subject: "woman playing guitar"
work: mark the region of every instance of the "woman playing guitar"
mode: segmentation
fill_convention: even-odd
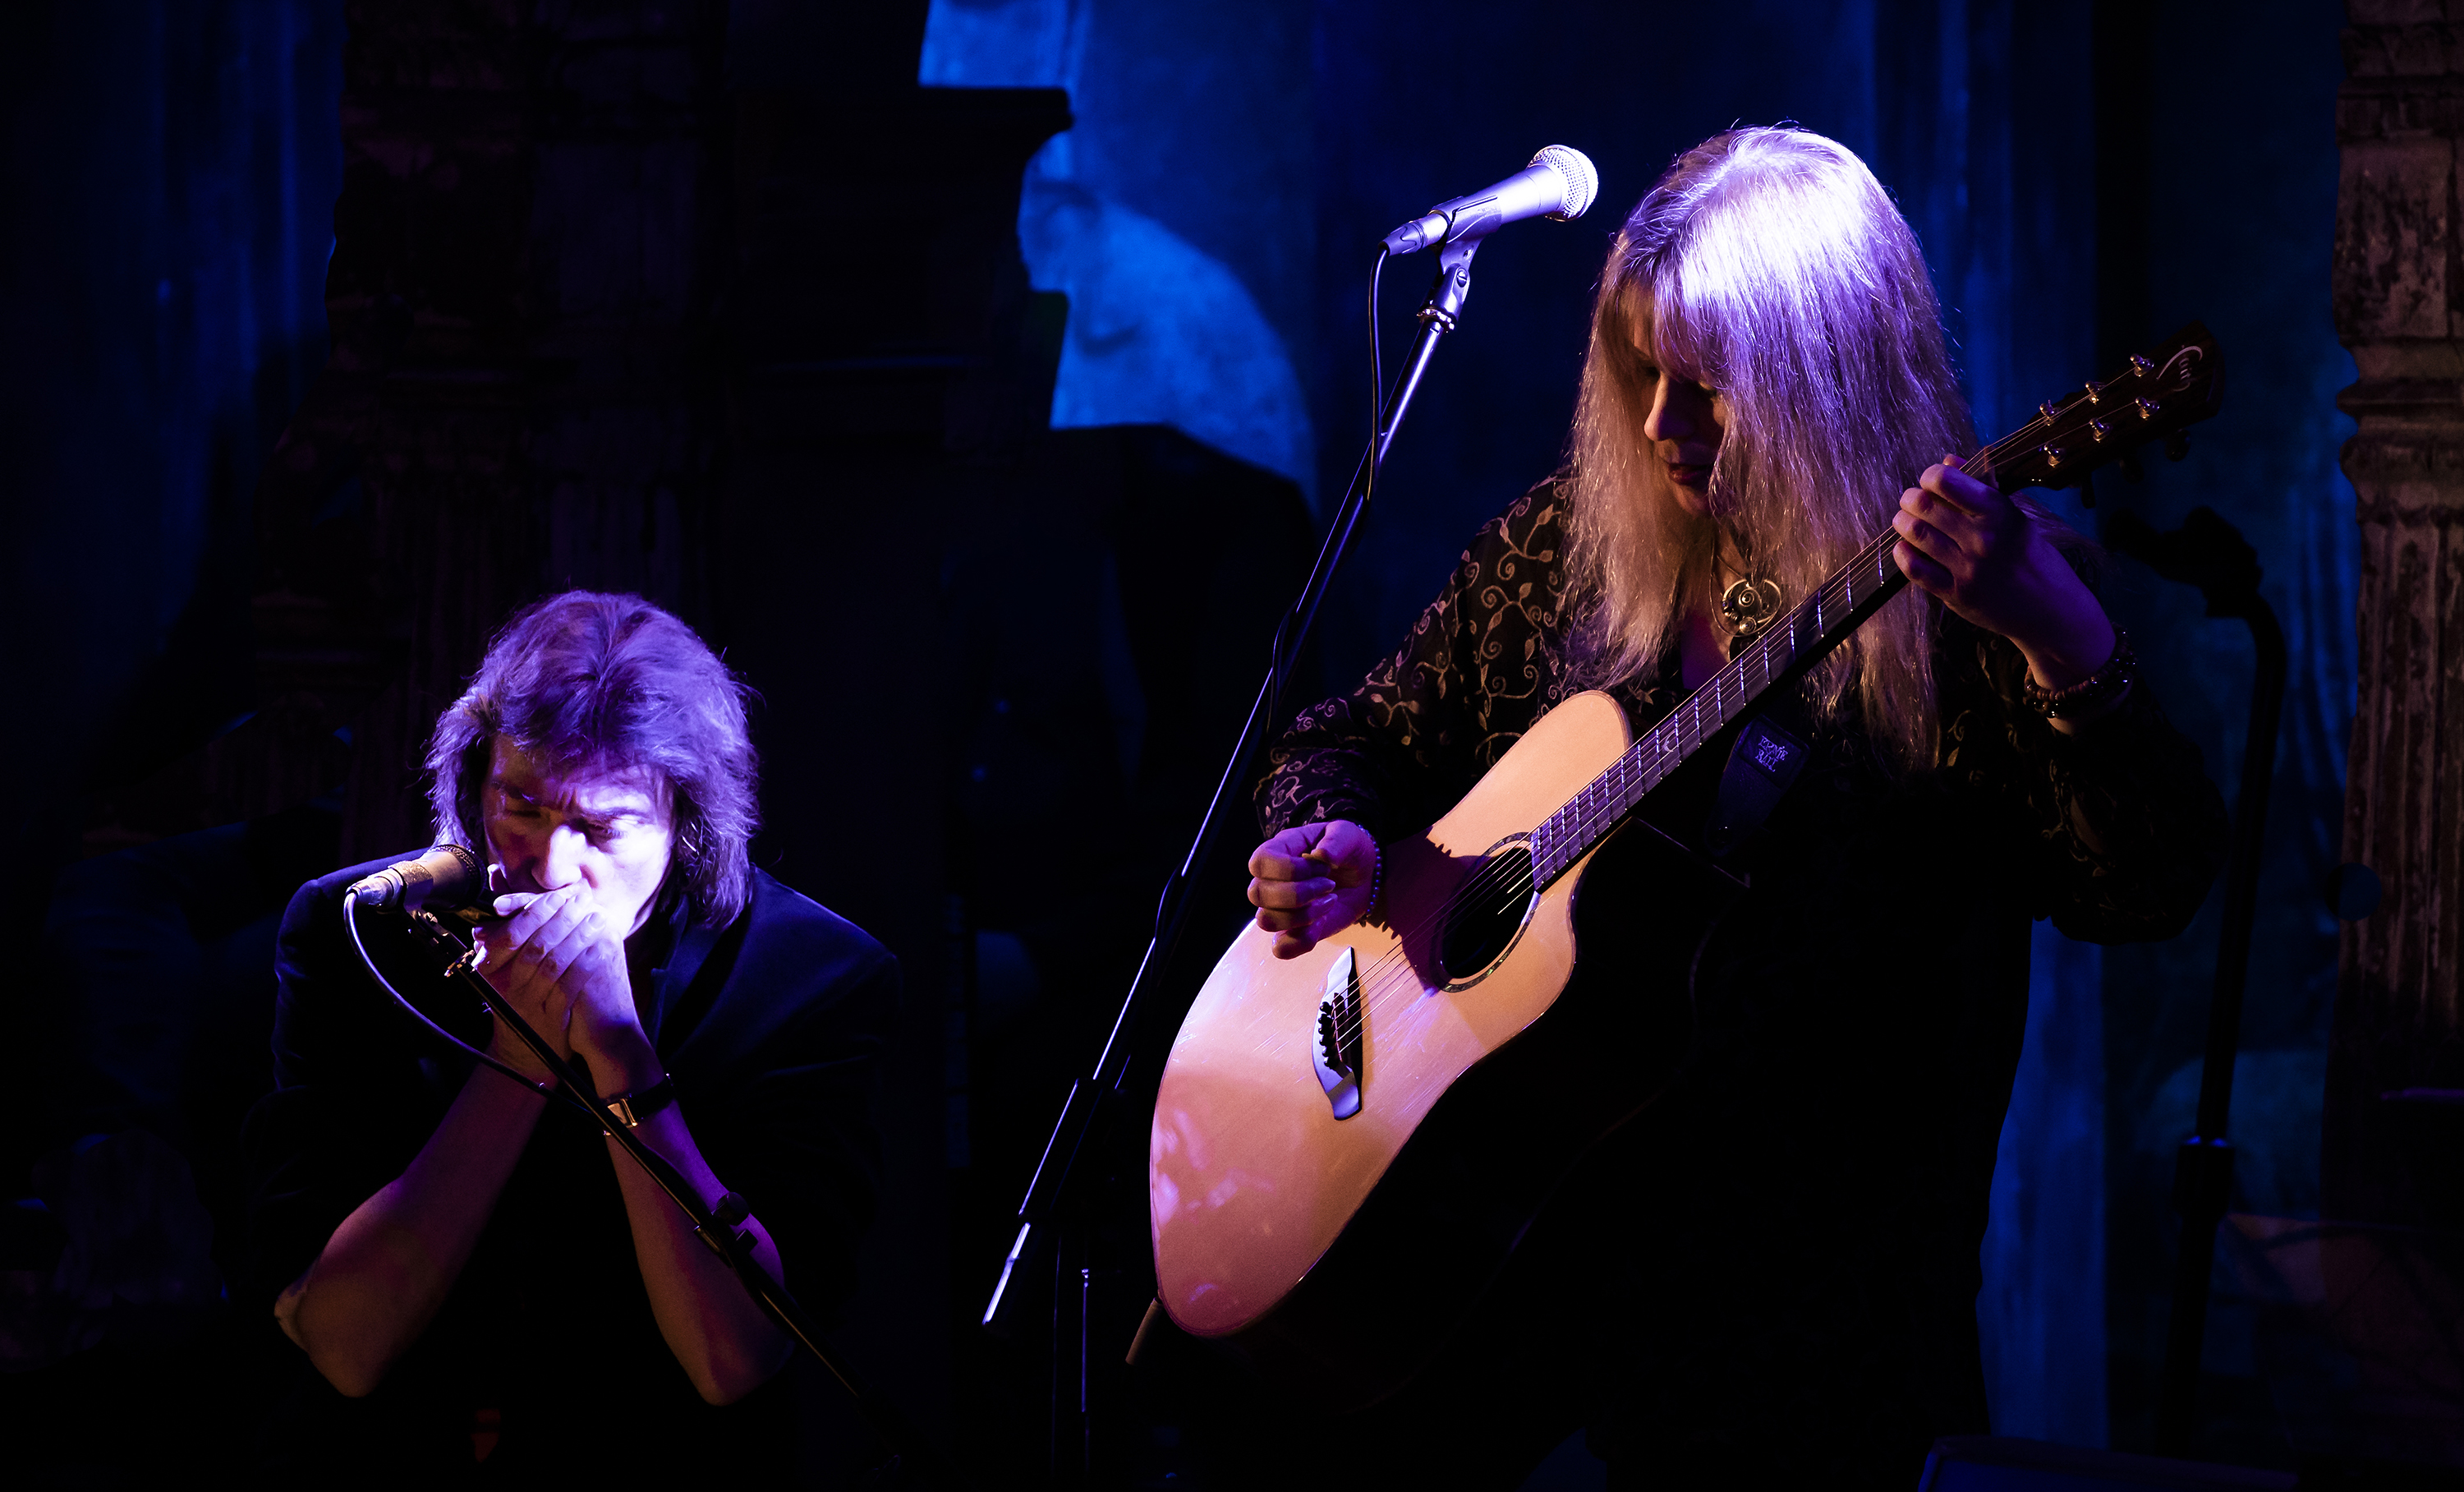
[[[1902,538],[1893,555],[1923,593],[1883,608],[1771,713],[1806,740],[1807,764],[1755,835],[1720,860],[1749,886],[1718,919],[1692,964],[1693,1044],[1661,1098],[1599,1147],[1529,1233],[1454,1353],[1492,1370],[1476,1380],[1437,1371],[1366,1416],[1303,1432],[1343,1446],[1344,1481],[1509,1486],[1564,1434],[1586,1424],[1617,1486],[1911,1486],[1935,1436],[1987,1428],[1973,1309],[1992,1166],[2025,1025],[2032,918],[2094,943],[2169,938],[2193,916],[2221,857],[2227,819],[2195,747],[2169,726],[2073,557],[2087,546],[1945,457],[1972,438],[1918,243],[1881,188],[1851,151],[1806,130],[1732,130],[1683,154],[1627,219],[1603,270],[1567,468],[1485,526],[1399,649],[1351,693],[1306,709],[1272,750],[1249,894],[1280,957],[1296,957],[1375,909],[1380,844],[1438,818],[1547,711],[1581,689],[1606,689],[1641,731],[1721,667],[1733,641],[1805,596],[1887,522]],[[1706,796],[1665,821],[1699,843]]]

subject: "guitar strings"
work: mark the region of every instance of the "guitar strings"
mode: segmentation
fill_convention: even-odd
[[[1540,874],[1541,858],[1530,843],[1554,823],[1560,840],[1582,847],[1564,863],[1578,860],[1695,750],[1730,722],[1726,701],[1732,687],[1740,707],[1760,696],[1795,657],[1793,643],[1782,659],[1773,645],[1778,636],[1796,637],[1798,624],[1831,605],[1854,606],[1856,572],[1878,563],[1902,541],[1895,527],[1885,527],[1784,618],[1787,625],[1768,628],[1707,681],[1690,693],[1598,774],[1523,837],[1523,854],[1497,855],[1454,888],[1408,930],[1397,927],[1397,943],[1357,974],[1361,993],[1352,1020],[1338,1022],[1338,1038],[1349,1044],[1364,1030],[1371,1011],[1407,991],[1406,1003],[1430,991],[1410,963],[1410,950],[1429,942],[1452,917],[1475,902],[1510,902],[1529,895]],[[2035,437],[2026,427],[1982,448],[1963,465],[1992,465],[2021,452]],[[1758,664],[1762,677],[1758,686],[1748,678],[1748,662]],[[1639,767],[1639,789],[1629,786],[1628,769]],[[1709,695],[1712,724],[1705,729],[1705,696]]]
[[[1338,1038],[1347,1044],[1357,1036],[1371,1012],[1408,989],[1407,1000],[1420,998],[1428,989],[1408,965],[1410,949],[1424,945],[1451,917],[1474,901],[1510,902],[1528,895],[1538,874],[1539,857],[1529,853],[1529,839],[1573,809],[1573,816],[1560,826],[1585,851],[1664,779],[1672,760],[1681,763],[1727,724],[1725,702],[1731,683],[1740,705],[1757,697],[1771,681],[1777,636],[1796,636],[1795,624],[1824,605],[1854,602],[1856,571],[1879,559],[1899,538],[1894,529],[1866,544],[1806,602],[1789,613],[1790,628],[1770,628],[1716,676],[1689,695],[1524,840],[1525,855],[1499,855],[1464,880],[1410,929],[1397,928],[1397,942],[1358,974],[1361,994],[1353,1019],[1338,1022]],[[1749,687],[1747,664],[1760,665],[1761,687]],[[1639,789],[1625,781],[1630,768],[1640,766]],[[1707,729],[1704,706],[1707,695],[1712,706]]]
[[[1410,1000],[1427,991],[1415,970],[1398,967],[1455,913],[1475,901],[1513,902],[1527,896],[1538,876],[1541,861],[1529,844],[1552,822],[1584,851],[1665,778],[1672,760],[1681,762],[1726,724],[1730,683],[1741,706],[1769,687],[1777,659],[1776,637],[1796,635],[1793,624],[1817,610],[1811,601],[1791,614],[1791,629],[1770,629],[1709,682],[1691,693],[1604,770],[1527,837],[1521,853],[1493,857],[1451,892],[1412,928],[1401,929],[1397,943],[1360,972],[1361,996],[1353,1019],[1338,1021],[1338,1038],[1349,1044],[1366,1023],[1370,1012],[1408,988]],[[1879,560],[1884,543],[1897,541],[1896,531],[1870,543],[1816,592],[1824,604],[1852,601],[1857,568]],[[1710,722],[1705,721],[1705,696],[1710,700]],[[1750,675],[1758,667],[1761,685],[1754,688]]]

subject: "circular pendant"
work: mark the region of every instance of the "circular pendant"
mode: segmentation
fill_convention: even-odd
[[[1724,623],[1733,635],[1741,638],[1754,636],[1781,613],[1781,593],[1775,583],[1769,580],[1741,579],[1727,588],[1721,600],[1720,611]]]

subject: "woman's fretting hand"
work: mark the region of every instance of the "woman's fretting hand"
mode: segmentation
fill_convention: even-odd
[[[1247,864],[1252,876],[1247,898],[1258,907],[1257,925],[1276,934],[1273,951],[1278,958],[1289,959],[1306,953],[1320,941],[1365,916],[1374,891],[1379,850],[1366,830],[1347,820],[1333,820],[1300,826],[1278,834],[1257,848]]]
[[[2101,606],[2039,525],[2009,497],[1962,471],[1955,456],[1925,471],[1918,486],[1904,490],[1892,523],[1901,537],[1893,557],[1912,581],[1968,621],[2009,639],[2021,650],[2038,685],[2057,691],[2078,684],[2101,669],[2115,652],[2116,633]],[[2092,715],[2056,721],[2056,729],[2074,729]]]

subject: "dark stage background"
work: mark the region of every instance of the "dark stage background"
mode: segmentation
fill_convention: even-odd
[[[2211,504],[2255,545],[2294,657],[2234,1110],[2239,1213],[2314,1218],[2337,927],[2317,888],[2336,861],[2353,701],[2358,548],[2334,395],[2355,376],[2328,318],[2342,8],[2322,0],[1925,0],[1697,6],[960,0],[820,9],[775,0],[643,5],[34,0],[7,11],[0,363],[11,633],[9,888],[28,923],[8,977],[9,1368],[10,1454],[87,1473],[245,1456],[258,1371],[282,1360],[239,1255],[235,1125],[265,1081],[273,916],[301,879],[424,840],[410,789],[418,739],[512,605],[567,583],[642,591],[698,626],[761,692],[766,866],[890,942],[908,971],[907,1015],[882,1103],[890,1183],[846,1341],[892,1396],[1009,1478],[1044,1464],[1041,1344],[986,1340],[971,1326],[1046,1124],[1111,1016],[1157,889],[1263,668],[1266,639],[1366,435],[1364,288],[1377,234],[1564,141],[1599,164],[1601,203],[1583,222],[1514,227],[1482,254],[1470,301],[1399,441],[1312,665],[1339,688],[1399,636],[1474,527],[1556,463],[1584,342],[1586,298],[1616,223],[1672,153],[1732,122],[1800,121],[1857,148],[1900,200],[1928,251],[1980,426],[1991,432],[2195,315],[2222,341],[2233,382],[2189,460],[2063,509],[2087,531],[2123,510],[2167,529]],[[2088,1445],[2148,1445],[2170,1267],[2169,1157],[2189,1124],[2217,926],[2212,902],[2172,944],[2098,950],[2039,931],[2027,1058],[2005,1137],[1980,1307],[1997,1431]],[[2107,586],[2162,697],[2233,798],[2253,669],[2247,635],[2130,561]],[[2224,1300],[2210,1333],[2203,1452],[2286,1464],[2286,1389],[2264,1374],[2256,1307]],[[1125,1342],[1144,1300],[1139,1111],[1096,1154],[1118,1173],[1098,1236],[1099,1329]],[[1168,1413],[1118,1384],[1107,1475],[1149,1481],[1190,1467]],[[1219,865],[1178,992],[1241,916],[1236,875]],[[1400,260],[1386,289],[1389,347],[1407,339],[1424,266]],[[812,1382],[817,1467],[844,1465],[845,1413]],[[108,1433],[133,1393],[169,1429],[141,1439]],[[1598,1469],[1572,1443],[1545,1475],[1579,1486]]]

